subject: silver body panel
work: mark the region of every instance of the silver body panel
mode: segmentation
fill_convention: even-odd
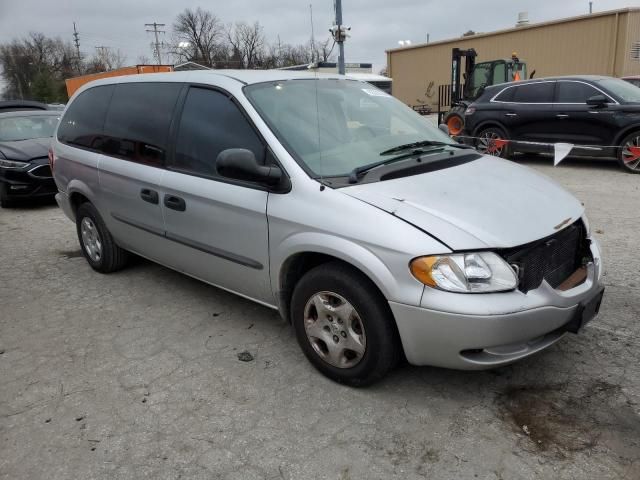
[[[412,364],[474,369],[502,365],[539,351],[563,336],[552,332],[568,322],[579,303],[597,291],[601,284],[602,268],[598,244],[592,243],[593,261],[585,283],[564,293],[554,290],[546,283],[526,294],[518,291],[488,294],[456,294],[427,288],[410,274],[409,263],[415,257],[461,250],[512,247],[547,237],[565,220],[576,221],[584,212],[579,201],[551,180],[524,167],[491,157],[421,175],[336,189],[324,188],[304,171],[280,143],[243,94],[242,87],[246,83],[293,78],[309,78],[309,74],[283,71],[265,72],[202,71],[125,77],[97,81],[92,84],[164,81],[205,84],[223,88],[236,98],[290,178],[292,187],[288,193],[274,193],[117,160],[64,145],[54,138],[55,164],[54,173],[60,192],[56,199],[70,219],[74,218],[69,196],[78,191],[95,204],[119,244],[164,265],[269,306],[278,307],[283,268],[294,255],[310,252],[322,253],[342,260],[361,270],[375,283],[391,306],[406,356]],[[184,213],[168,209],[161,201],[166,193],[183,197],[188,205]],[[141,201],[138,191],[144,186],[157,190],[161,198],[158,206]],[[149,231],[132,227],[114,218],[112,213],[149,224]],[[492,353],[482,357],[464,356],[460,351],[480,348]]]

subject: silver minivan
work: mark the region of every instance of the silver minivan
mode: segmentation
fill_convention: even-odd
[[[235,71],[223,70],[140,75],[99,80],[85,86],[70,99],[49,152],[60,206],[74,223],[86,260],[97,272],[108,273],[124,267],[129,251],[274,309],[292,324],[303,352],[317,369],[334,380],[358,387],[382,378],[404,357],[410,364],[465,369],[482,369],[505,365],[549,347],[568,332],[576,332],[598,313],[603,293],[600,249],[590,233],[582,204],[553,181],[529,169],[458,144],[393,97],[367,83],[336,76],[284,71]]]

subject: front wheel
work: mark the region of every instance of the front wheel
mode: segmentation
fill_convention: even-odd
[[[620,145],[618,153],[618,162],[626,172],[631,173],[640,174],[640,131],[631,134],[624,138]]]
[[[480,131],[477,136],[478,138],[476,147],[479,152],[487,155],[491,155],[503,158],[509,158],[510,154],[509,139],[505,131],[498,127],[489,127]]]
[[[319,371],[335,381],[353,386],[366,386],[384,377],[397,363],[400,351],[397,330],[388,304],[368,278],[348,265],[334,262],[318,266],[305,274],[294,289],[291,306],[292,321],[298,342],[306,356]]]

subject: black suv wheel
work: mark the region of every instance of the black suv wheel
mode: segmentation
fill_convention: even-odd
[[[507,133],[501,128],[492,126],[492,127],[485,128],[480,130],[477,135],[478,138],[476,147],[479,152],[484,154],[496,156],[503,158],[509,158],[511,152],[508,144],[501,144],[500,140],[509,140]]]
[[[636,131],[627,136],[622,141],[618,153],[618,161],[624,170],[630,173],[640,174],[640,131]]]

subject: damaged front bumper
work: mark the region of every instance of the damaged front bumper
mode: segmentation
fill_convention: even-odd
[[[389,302],[396,321],[407,360],[413,365],[429,365],[460,369],[484,369],[505,365],[538,352],[558,341],[568,331],[577,331],[597,313],[602,296],[602,267],[600,249],[596,241],[592,239],[590,247],[593,260],[587,266],[586,279],[580,284],[567,290],[554,289],[545,281],[537,288],[526,293],[515,291],[487,294],[461,294],[426,288],[420,307]]]

